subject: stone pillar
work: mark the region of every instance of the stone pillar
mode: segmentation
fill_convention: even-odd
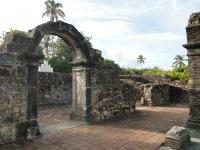
[[[76,120],[80,120],[84,121],[89,122],[93,120],[93,118],[91,114],[91,89],[92,91],[91,82],[91,75],[93,68],[86,67],[83,65],[78,66],[74,65],[72,71],[72,99],[73,111],[70,116],[70,118]]]
[[[189,101],[190,107],[190,111],[189,118],[187,122],[187,126],[191,128],[199,128],[200,130],[200,12],[196,13],[193,13],[190,17],[188,25],[186,28],[187,36],[187,44],[183,45],[186,49],[187,47],[188,63],[189,71],[190,73],[189,80],[188,84],[190,88]]]
[[[37,67],[38,62],[41,57],[41,56],[38,55],[33,53],[26,53],[25,56],[25,61],[27,72],[27,93],[28,97],[27,108],[27,118],[28,128],[31,130],[35,130],[31,132],[35,132],[33,136],[40,134],[39,129],[39,127],[37,121],[37,108],[38,90],[37,84],[38,76],[38,65]]]
[[[39,127],[37,121],[37,100],[38,96],[37,95],[38,91],[37,84],[37,77],[38,73],[37,72],[38,70],[37,63],[41,57],[41,56],[38,55],[33,53],[21,53],[19,58],[20,60],[24,70],[25,70],[25,74],[23,78],[27,79],[26,80],[26,93],[22,93],[26,96],[26,107],[25,105],[26,111],[26,118],[24,121],[16,123],[16,140],[23,138],[29,138],[38,135],[40,135]]]
[[[10,142],[21,140],[26,138],[29,130],[31,134],[39,134],[39,131],[36,118],[37,116],[37,71],[37,62],[41,57],[28,51],[27,44],[31,40],[27,37],[15,34],[11,34],[6,40],[2,46],[2,51],[0,54],[0,97],[1,95],[0,104],[0,144]]]

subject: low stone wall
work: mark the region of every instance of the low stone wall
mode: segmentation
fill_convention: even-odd
[[[111,86],[104,89],[100,89],[102,90],[100,95],[99,96],[99,101],[94,107],[93,114],[95,118],[95,120],[101,120],[121,115],[121,114],[133,112],[135,109],[135,102],[133,89],[129,85],[122,82],[121,82],[118,84],[109,85]]]
[[[149,106],[158,106],[165,105],[169,103],[170,95],[170,86],[166,84],[144,84],[143,86],[143,90],[144,98],[146,102]]]
[[[170,98],[169,102],[172,103],[189,103],[189,89],[185,88],[178,87],[172,86],[170,86]]]
[[[72,76],[71,74],[61,73],[56,73],[38,72],[38,106],[43,106],[56,105],[67,104],[71,104],[72,102]]]
[[[120,76],[120,79],[126,82],[132,86],[136,91],[137,89],[137,100],[141,100],[141,104],[144,105],[154,106],[165,105],[171,103],[188,103],[189,96],[189,92],[187,88],[187,85],[180,82],[175,81],[175,82],[169,80],[164,76],[152,76],[146,75],[144,76]]]
[[[135,110],[135,106],[136,100],[140,98],[139,92],[134,88],[134,84],[130,81],[128,82],[124,80],[120,80],[117,73],[107,67],[96,70],[95,76],[93,77],[94,85],[96,85],[95,90],[93,90],[93,101],[92,107],[93,105],[92,114],[96,121],[105,119],[121,115],[121,114],[133,112]],[[38,72],[38,106],[46,106],[64,104],[72,104],[72,78],[71,74],[59,73],[52,73]]]
[[[97,121],[106,119],[118,116],[126,113],[130,113],[134,111],[135,111],[135,107],[137,96],[136,98],[136,93],[133,87],[127,83],[119,79],[118,73],[117,73],[111,69],[107,66],[100,66],[100,68],[96,69],[95,76],[93,76],[94,86],[95,84],[95,89],[92,94],[93,99],[92,104],[93,108],[92,109],[92,114],[95,120]]]
[[[187,83],[183,81],[177,81],[179,80],[172,81],[169,79],[165,77],[167,76],[161,75],[121,75],[120,78],[123,79],[130,79],[136,82],[139,82],[145,84],[151,83],[162,84],[166,84],[176,87],[184,88],[188,88]]]

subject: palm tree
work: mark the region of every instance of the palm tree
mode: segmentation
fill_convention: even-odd
[[[137,59],[137,64],[138,62],[141,66],[141,75],[142,73],[142,64],[144,64],[146,59],[146,57],[145,59],[143,55],[139,55]]]
[[[44,2],[45,6],[46,6],[45,11],[42,15],[42,18],[46,16],[51,19],[49,20],[53,22],[55,21],[58,21],[58,17],[60,17],[64,19],[65,18],[65,14],[62,10],[63,6],[61,3],[57,3],[53,0],[48,0]],[[50,50],[49,51],[50,40],[51,38],[51,43],[53,43],[53,36],[51,37],[48,35],[47,34],[44,38],[44,44],[46,56],[48,57],[48,54]]]
[[[182,70],[182,69],[185,65],[184,61],[187,61],[187,59],[183,58],[186,56],[184,55],[176,55],[175,59],[174,57],[173,68],[179,71]]]
[[[42,16],[43,17],[48,16],[46,17],[50,18],[50,21],[58,21],[58,17],[60,17],[64,19],[65,18],[65,14],[62,10],[63,6],[61,3],[57,3],[53,0],[48,0],[44,3],[46,7],[45,10],[45,11]]]

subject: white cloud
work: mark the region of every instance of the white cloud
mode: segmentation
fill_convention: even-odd
[[[182,44],[186,43],[185,27],[190,14],[193,12],[198,11],[200,3],[199,0],[174,0],[105,0],[56,0],[63,4],[66,15],[66,22],[73,24],[79,31],[83,31],[87,36],[92,36],[92,43],[94,47],[103,51],[103,56],[114,60],[122,66],[137,66],[136,59],[138,55],[143,54],[147,59],[146,66],[149,67],[159,66],[165,68],[170,68],[174,57],[178,54],[186,54],[186,50],[182,48]],[[17,1],[9,0],[1,2],[0,19],[1,17],[0,32],[7,30],[10,28],[24,30],[26,31],[33,28],[38,25],[47,20],[48,19],[42,20],[41,16],[44,10],[44,6],[43,4],[45,0],[21,0]]]

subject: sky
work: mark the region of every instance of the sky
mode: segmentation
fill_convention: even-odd
[[[147,58],[143,67],[148,67],[146,68],[157,66],[166,69],[171,69],[172,64],[176,55],[186,55],[186,50],[181,46],[186,43],[186,34],[185,29],[190,15],[194,12],[200,11],[200,0],[54,0],[63,4],[63,10],[66,15],[65,22],[72,24],[81,32],[82,32],[87,36],[92,37],[91,41],[94,48],[101,50],[104,58],[112,59],[122,67],[133,67],[137,68],[140,66],[137,62],[138,55],[142,55]],[[0,35],[11,28],[26,31],[35,28],[36,26],[48,21],[48,18],[42,18],[42,14],[45,10],[44,0],[7,0],[1,2],[0,17],[1,21],[0,26]]]

